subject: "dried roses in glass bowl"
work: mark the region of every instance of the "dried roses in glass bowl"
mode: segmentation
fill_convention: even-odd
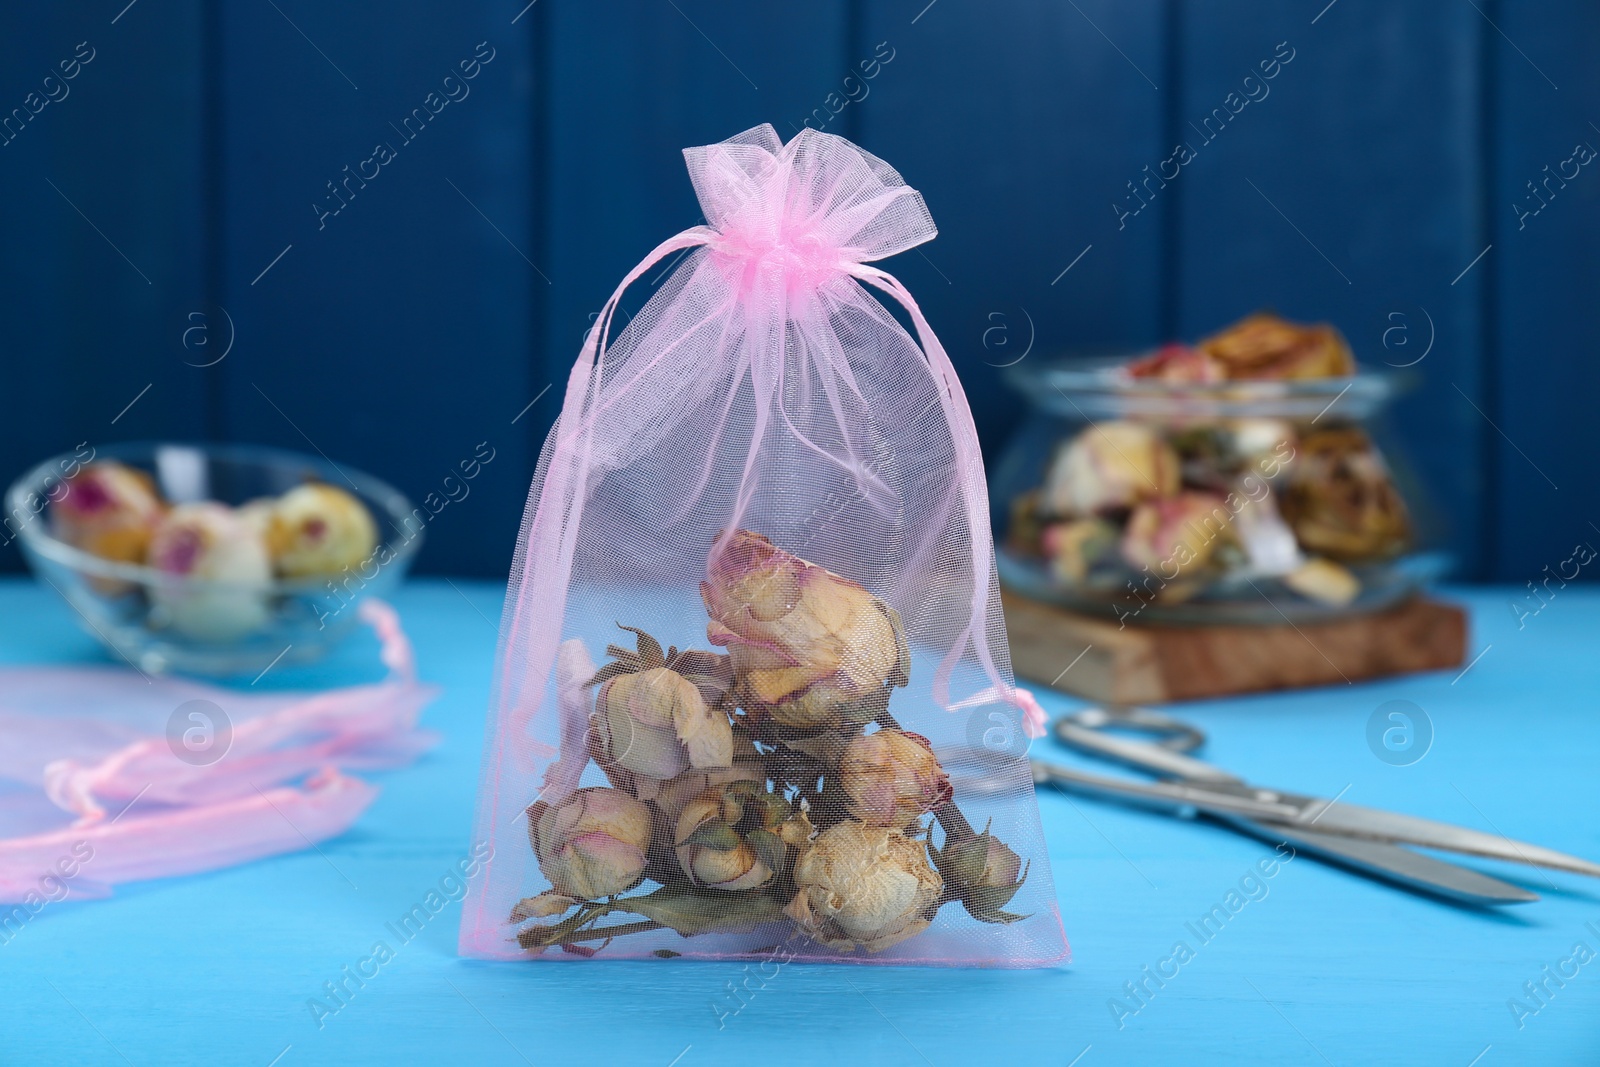
[[[178,671],[219,676],[255,676],[274,664],[313,661],[356,626],[360,601],[387,594],[399,583],[421,543],[425,512],[413,508],[402,494],[374,477],[319,457],[257,446],[132,443],[91,447],[45,461],[21,477],[7,492],[2,537],[16,540],[37,576],[66,600],[85,629],[123,659],[146,672]]]
[[[1007,925],[1029,917],[1006,910],[1028,879],[1029,863],[995,834],[969,824],[945,768],[927,737],[904,729],[891,712],[895,692],[909,685],[912,657],[899,614],[861,585],[790,553],[750,530],[736,530],[718,539],[701,590],[708,650],[680,650],[637,628],[621,625],[630,641],[609,646],[610,662],[595,670],[582,639],[570,638],[561,646],[558,670],[563,717],[577,723],[526,815],[530,846],[547,889],[517,902],[508,919],[524,951],[593,955],[639,934],[674,931],[684,936],[761,929],[779,945],[808,946],[822,958],[868,958],[925,933],[942,907],[953,905],[980,923]],[[592,762],[610,784],[576,787]]]
[[[1143,357],[1014,367],[1011,382],[1034,402],[1034,414],[1009,445],[992,483],[996,514],[1005,517],[996,560],[1004,583],[1023,594],[1134,623],[1277,623],[1380,610],[1405,598],[1448,568],[1444,556],[1427,549],[1429,523],[1418,492],[1381,440],[1380,413],[1403,384],[1394,376],[1358,369],[1342,336],[1328,325],[1303,326],[1258,313],[1193,346],[1171,344]]]

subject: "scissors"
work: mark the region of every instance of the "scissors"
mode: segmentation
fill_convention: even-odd
[[[1248,834],[1274,842],[1285,842],[1300,850],[1376,878],[1463,903],[1493,905],[1536,901],[1537,893],[1452,863],[1434,859],[1401,846],[1417,846],[1562,870],[1600,877],[1600,865],[1543,847],[1484,832],[1402,814],[1253,785],[1213,765],[1187,755],[1204,744],[1205,735],[1193,726],[1142,708],[1095,708],[1061,716],[1052,724],[1056,738],[1074,749],[1150,772],[1163,780],[1140,782],[1085,773],[1033,759],[1034,783],[1169,810],[1184,818],[1204,815]],[[1110,730],[1144,734],[1158,740],[1144,741],[1113,735]]]

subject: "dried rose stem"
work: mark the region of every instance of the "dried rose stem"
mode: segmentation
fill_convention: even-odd
[[[935,809],[934,814],[946,832],[947,840],[960,840],[976,836],[970,824],[952,800]]]
[[[599,940],[635,933],[665,928],[664,924],[650,920],[636,922],[597,928],[593,928],[578,935],[562,939],[562,944],[575,943],[584,941]]]
[[[541,929],[547,931],[554,928],[533,928],[519,934],[518,939],[524,949],[545,948],[576,944],[583,941],[606,940],[623,935],[665,928],[663,924],[649,920],[576,931],[570,936],[563,936],[550,941],[528,936]]]

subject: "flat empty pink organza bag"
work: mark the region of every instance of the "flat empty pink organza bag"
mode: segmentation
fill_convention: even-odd
[[[965,396],[945,352],[904,287],[870,262],[917,246],[936,232],[922,199],[890,166],[839,137],[807,130],[785,145],[767,125],[684,155],[707,222],[661,244],[622,281],[580,353],[536,473],[511,576],[477,818],[477,839],[493,843],[493,858],[464,908],[461,951],[483,957],[772,957],[928,964],[1026,966],[1057,962],[1067,954],[1021,733],[1040,733],[1038,706],[1013,685],[995,574],[981,458]],[[686,251],[643,310],[608,344],[618,298],[655,263]],[[868,288],[893,296],[916,325],[920,348]]]
[[[150,678],[128,668],[71,666],[0,669],[0,906],[0,945],[9,940],[47,904],[68,898],[103,897],[118,883],[201,872],[300,849],[344,832],[377,795],[377,788],[343,771],[392,767],[409,762],[433,743],[433,735],[416,729],[416,719],[435,691],[416,681],[411,651],[392,608],[371,600],[360,611],[379,633],[390,676],[381,682],[307,694],[228,689],[170,677]]]

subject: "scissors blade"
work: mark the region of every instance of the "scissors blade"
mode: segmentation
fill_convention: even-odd
[[[1300,813],[1301,807],[1281,802],[1270,802],[1232,792],[1220,792],[1213,786],[1164,781],[1146,783],[1098,776],[1034,760],[1035,782],[1053,785],[1066,791],[1172,810],[1193,809],[1266,841],[1286,842],[1307,852],[1374,876],[1451,899],[1474,904],[1498,904],[1534,901],[1538,896],[1518,886],[1381,841],[1348,836],[1312,829],[1287,812]]]
[[[1236,828],[1270,842],[1285,842],[1304,852],[1378,878],[1465,903],[1494,905],[1538,901],[1538,895],[1524,888],[1451,863],[1440,861],[1395,845],[1309,830],[1300,826],[1215,816]]]
[[[1600,878],[1600,865],[1565,853],[1494,834],[1408,815],[1339,802],[1311,798],[1288,824],[1298,828],[1312,828],[1323,833],[1381,842],[1407,844],[1574,872]],[[1268,822],[1284,821],[1269,817]]]
[[[1245,792],[1233,792],[1223,785],[1177,781],[1141,782],[1095,775],[1036,760],[1032,762],[1035,784],[1052,785],[1071,792],[1130,801],[1140,805],[1179,810],[1189,809],[1222,815],[1244,816],[1282,823],[1294,823],[1304,809],[1301,805],[1279,801],[1261,800]]]

